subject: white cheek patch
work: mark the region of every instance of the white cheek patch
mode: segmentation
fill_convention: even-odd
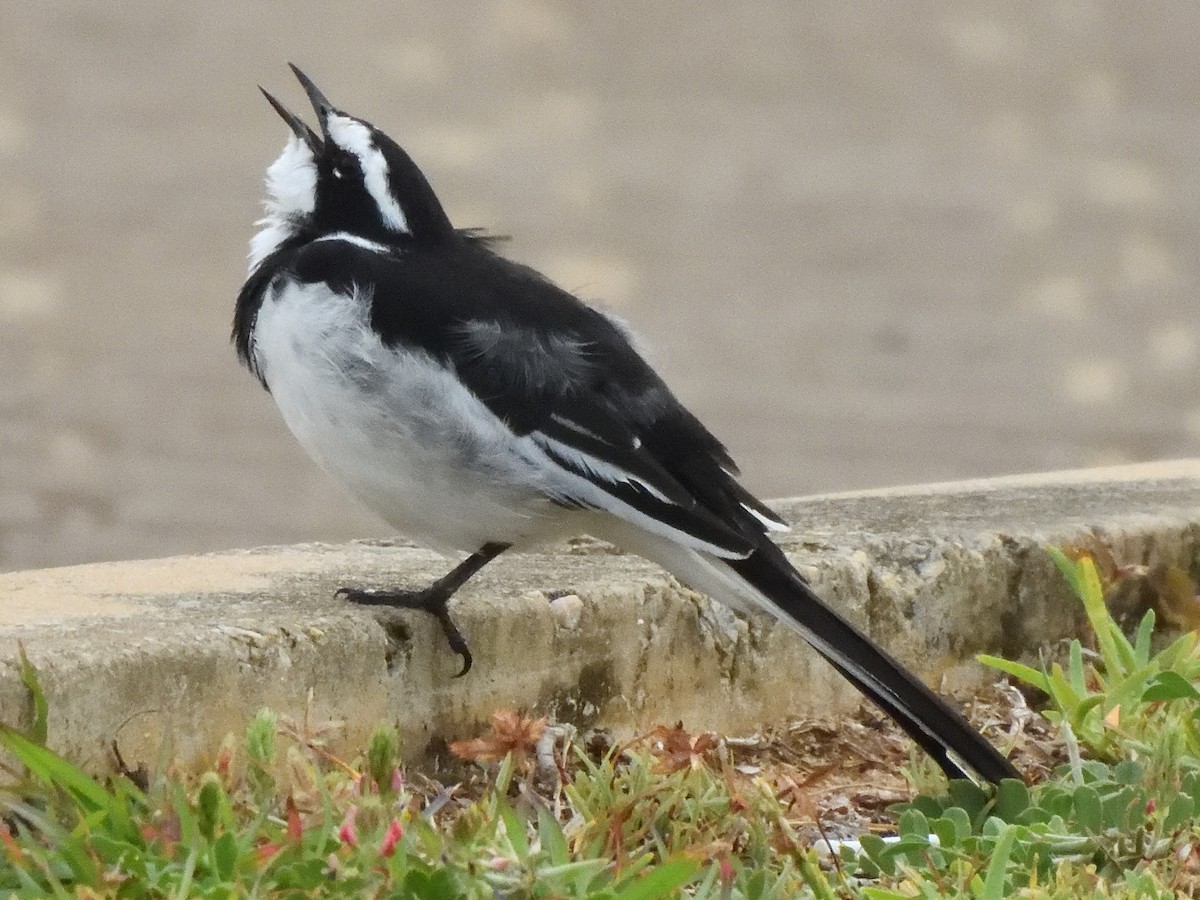
[[[335,114],[328,117],[327,126],[330,138],[340,147],[355,154],[363,171],[365,185],[388,227],[396,232],[409,233],[407,219],[402,209],[391,192],[388,180],[389,167],[383,155],[374,145],[370,131],[363,123],[345,116]]]

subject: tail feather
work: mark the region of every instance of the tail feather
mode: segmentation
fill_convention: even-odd
[[[795,630],[846,678],[893,720],[953,778],[971,778],[971,772],[994,785],[1006,778],[1021,779],[1020,773],[957,711],[847,620],[824,604],[777,546],[764,536],[756,550],[746,558],[726,559],[697,551],[628,523],[606,517],[590,524],[589,531],[663,566],[684,583],[723,604],[747,611],[766,611]]]
[[[897,661],[844,618],[823,603],[775,546],[766,542],[764,546],[747,558],[721,561],[796,626],[814,648],[843,675],[896,722],[952,778],[970,778],[969,769],[993,785],[1006,778],[1021,779],[1020,773],[968,721]]]

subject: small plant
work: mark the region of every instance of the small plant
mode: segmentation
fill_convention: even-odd
[[[951,783],[946,796],[920,796],[899,807],[898,840],[863,835],[860,851],[844,850],[844,862],[867,876],[901,876],[923,893],[936,884],[941,891],[952,884],[967,896],[1000,898],[1060,881],[1077,891],[1084,882],[1063,878],[1077,867],[1115,886],[1124,879],[1136,896],[1174,896],[1178,887],[1193,878],[1200,839],[1195,818],[1200,806],[1200,761],[1197,722],[1200,717],[1200,662],[1195,631],[1183,635],[1163,649],[1153,653],[1154,610],[1147,610],[1130,641],[1110,614],[1094,559],[1083,553],[1073,558],[1052,547],[1050,555],[1084,606],[1098,650],[1088,655],[1079,639],[1070,643],[1066,667],[1054,662],[1046,672],[1001,658],[982,656],[980,660],[1044,692],[1052,706],[1044,715],[1060,726],[1071,759],[1054,780],[1030,789],[1018,781],[1004,781],[992,797],[968,782]],[[1135,880],[1129,874],[1156,860],[1179,864],[1169,879],[1144,870]]]
[[[17,730],[0,731],[0,743],[26,770],[0,792],[1,829],[0,895],[226,897],[230,896],[547,897],[639,900],[679,897],[791,897],[836,895],[829,876],[818,868],[811,850],[801,846],[768,784],[739,777],[715,735],[690,735],[680,727],[664,728],[595,756],[573,743],[558,748],[566,779],[546,794],[534,792],[533,753],[546,724],[509,711],[496,714],[491,734],[455,745],[460,755],[484,761],[490,774],[478,797],[460,797],[455,788],[415,789],[396,767],[396,729],[386,725],[373,732],[363,758],[345,763],[300,742],[284,751],[279,745],[279,718],[262,711],[248,724],[241,743],[242,766],[227,742],[213,770],[192,781],[168,774],[143,793],[122,775],[101,783]],[[40,696],[34,672],[31,687]]]
[[[387,795],[399,789],[399,736],[395,726],[388,724],[380,724],[369,737],[366,753],[367,773],[377,792]]]
[[[1182,764],[1193,765],[1200,754],[1200,734],[1193,714],[1200,696],[1195,684],[1200,677],[1200,656],[1197,652],[1198,632],[1189,631],[1155,654],[1152,647],[1156,615],[1153,608],[1147,610],[1138,625],[1133,640],[1128,639],[1107,608],[1105,594],[1095,562],[1089,554],[1073,559],[1057,548],[1049,548],[1050,555],[1083,604],[1098,649],[1087,662],[1081,641],[1070,642],[1066,668],[1056,662],[1046,672],[1002,658],[981,655],[980,661],[1044,692],[1053,706],[1044,715],[1066,727],[1067,740],[1076,740],[1098,759],[1116,760],[1134,750],[1144,754],[1166,738],[1180,747],[1163,749]],[[1180,753],[1186,747],[1186,757]]]

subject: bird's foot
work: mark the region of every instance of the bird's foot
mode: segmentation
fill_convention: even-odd
[[[462,677],[471,669],[473,659],[465,638],[450,617],[448,609],[449,594],[435,585],[424,590],[365,590],[342,587],[335,593],[353,603],[371,606],[384,606],[422,611],[432,615],[440,624],[452,650],[461,656],[463,661],[462,670],[454,677]]]

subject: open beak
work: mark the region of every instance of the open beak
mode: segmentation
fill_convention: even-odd
[[[309,126],[285,107],[269,93],[260,86],[260,90],[274,109],[287,124],[294,134],[305,143],[316,156],[321,156],[325,149],[322,140]],[[327,121],[329,114],[335,111],[325,96],[305,74],[293,64],[288,64],[303,87],[317,115],[323,133],[328,140]]]
[[[321,140],[310,127],[287,109],[268,92],[260,86],[260,90],[271,105],[298,138],[308,146],[314,155],[319,157],[323,154],[324,148]]]
[[[309,77],[293,64],[288,64],[304,89],[315,111],[324,134],[328,139],[327,122],[329,115],[335,111],[334,107],[312,81]]]

